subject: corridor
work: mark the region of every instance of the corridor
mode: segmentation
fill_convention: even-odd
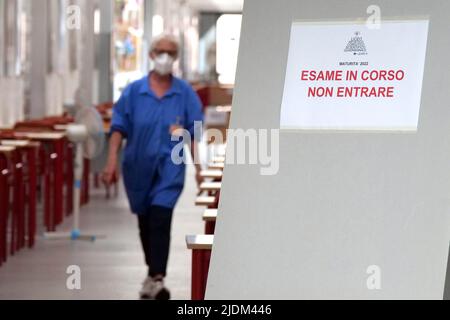
[[[137,219],[130,214],[124,189],[121,184],[119,197],[105,202],[105,191],[101,189],[93,189],[91,197],[91,203],[82,209],[81,228],[84,232],[105,235],[106,239],[100,239],[93,243],[81,241],[73,242],[64,240],[52,241],[44,239],[40,228],[36,246],[33,250],[25,250],[12,257],[4,267],[0,268],[0,300],[43,300],[51,299],[102,300],[130,300],[139,299],[138,293],[147,273],[138,235]],[[203,226],[199,222],[202,211],[193,205],[197,191],[193,175],[193,169],[189,167],[186,183],[186,187],[175,212],[172,233],[172,245],[167,282],[172,292],[173,300],[190,300],[190,289],[191,253],[186,249],[185,238],[186,234],[203,232]],[[66,284],[69,275],[65,273],[70,265],[78,265],[81,269],[81,290],[68,290]],[[63,225],[58,227],[58,231],[70,230],[72,219],[67,219]]]

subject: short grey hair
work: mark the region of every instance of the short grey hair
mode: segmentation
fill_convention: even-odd
[[[166,41],[170,42],[176,46],[178,53],[180,50],[180,43],[178,39],[178,38],[171,34],[167,33],[164,33],[154,38],[152,41],[150,49],[150,52],[153,52],[156,48],[158,44],[162,41]]]

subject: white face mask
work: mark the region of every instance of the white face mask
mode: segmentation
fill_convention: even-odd
[[[154,60],[155,66],[155,70],[158,74],[163,76],[168,75],[172,73],[173,67],[175,61],[174,60],[169,54],[165,53],[162,54],[157,56]]]

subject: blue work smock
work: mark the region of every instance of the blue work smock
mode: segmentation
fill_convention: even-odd
[[[172,141],[171,131],[174,126],[188,130],[194,140],[195,121],[203,122],[203,116],[200,99],[188,83],[173,76],[172,86],[162,98],[158,98],[149,86],[149,75],[127,86],[114,108],[112,120],[111,133],[116,131],[121,133],[127,141],[123,156],[123,161],[122,165],[124,182],[132,212],[138,214],[144,214],[149,206],[159,206],[173,209],[183,191],[186,171],[185,164],[177,164],[172,161],[171,155],[174,148],[181,141]]]

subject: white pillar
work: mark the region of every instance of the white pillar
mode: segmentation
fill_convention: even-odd
[[[99,0],[100,18],[100,33],[98,37],[98,44],[97,56],[99,77],[98,96],[99,102],[105,102],[112,101],[113,97],[113,79],[111,59],[112,55],[112,40],[113,18],[113,7],[114,3],[110,0]]]
[[[82,14],[81,33],[81,56],[80,75],[79,88],[81,89],[84,103],[91,106],[93,102],[93,87],[95,63],[94,22],[94,16],[95,0],[80,0]]]
[[[150,62],[148,56],[148,51],[149,51],[153,35],[153,25],[154,7],[155,5],[154,0],[144,0],[144,29],[142,57],[142,64],[141,62],[142,70],[143,75],[148,72],[150,68]]]
[[[4,70],[5,58],[4,60],[5,52],[5,42],[4,23],[0,23],[0,96],[6,96],[5,87],[5,81],[3,78],[4,74]],[[2,104],[0,107],[0,128],[6,126],[5,115],[6,106]],[[0,0],[0,21],[4,21],[5,17],[4,7],[5,5],[5,0]]]
[[[0,77],[4,76],[5,72],[4,68],[5,62],[5,36],[4,23],[0,23]],[[0,21],[4,22],[5,16],[5,0],[0,0]]]
[[[33,0],[31,6],[31,28],[30,32],[31,42],[31,55],[30,80],[30,118],[40,118],[46,116],[46,80],[48,65],[48,13],[48,0]]]

